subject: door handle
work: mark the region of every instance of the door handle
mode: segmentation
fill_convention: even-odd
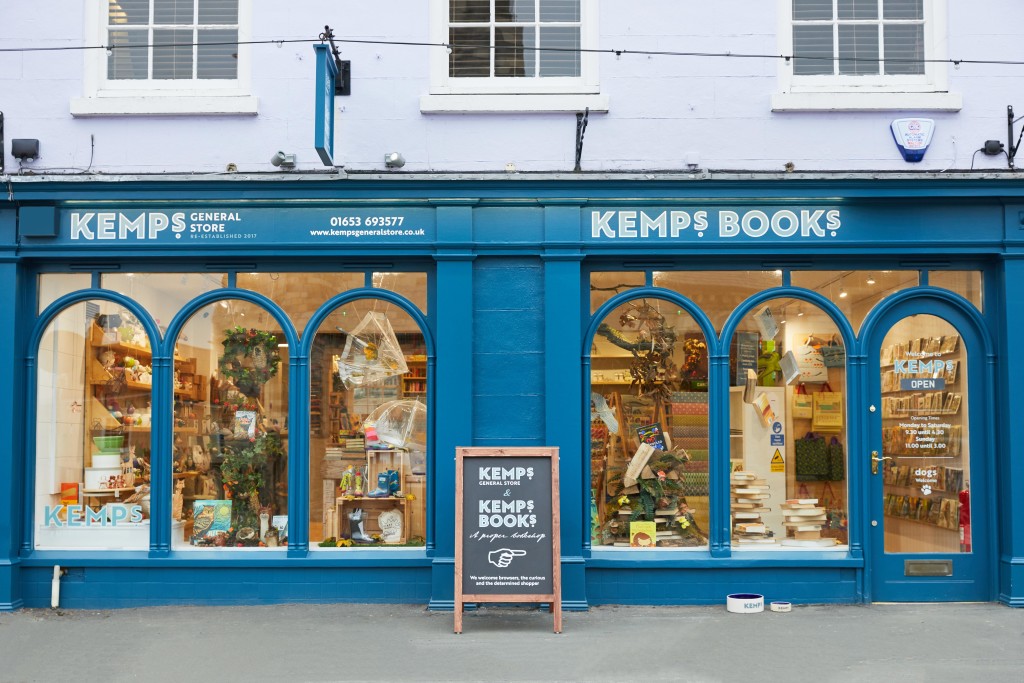
[[[878,463],[888,460],[893,460],[894,458],[888,456],[884,456],[880,457],[878,451],[872,451],[871,454],[872,470],[872,474],[878,474]]]

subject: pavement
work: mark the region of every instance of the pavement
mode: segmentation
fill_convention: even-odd
[[[564,614],[563,634],[553,634],[551,614],[532,607],[487,607],[465,613],[463,634],[453,634],[453,613],[426,611],[422,606],[338,604],[227,607],[183,606],[98,611],[33,609],[0,613],[0,681],[215,681],[581,681],[808,682],[884,681],[941,683],[1024,682],[1024,610],[993,604],[956,604],[794,605],[790,613],[731,614],[723,606],[647,607],[606,606]]]

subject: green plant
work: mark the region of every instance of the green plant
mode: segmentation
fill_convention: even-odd
[[[225,331],[224,352],[220,358],[218,366],[222,376],[230,379],[240,392],[251,398],[258,397],[264,384],[276,375],[281,358],[278,349],[279,342],[276,335],[267,331],[237,326]]]

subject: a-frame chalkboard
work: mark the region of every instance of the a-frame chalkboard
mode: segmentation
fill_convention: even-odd
[[[456,462],[455,611],[454,632],[462,633],[463,609],[465,602],[526,602],[549,603],[554,619],[554,633],[562,631],[559,524],[558,449],[553,447],[457,448]]]

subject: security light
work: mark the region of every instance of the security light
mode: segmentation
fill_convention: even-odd
[[[287,154],[282,151],[278,151],[271,157],[270,162],[273,166],[286,169],[294,168],[296,164],[296,154]]]

